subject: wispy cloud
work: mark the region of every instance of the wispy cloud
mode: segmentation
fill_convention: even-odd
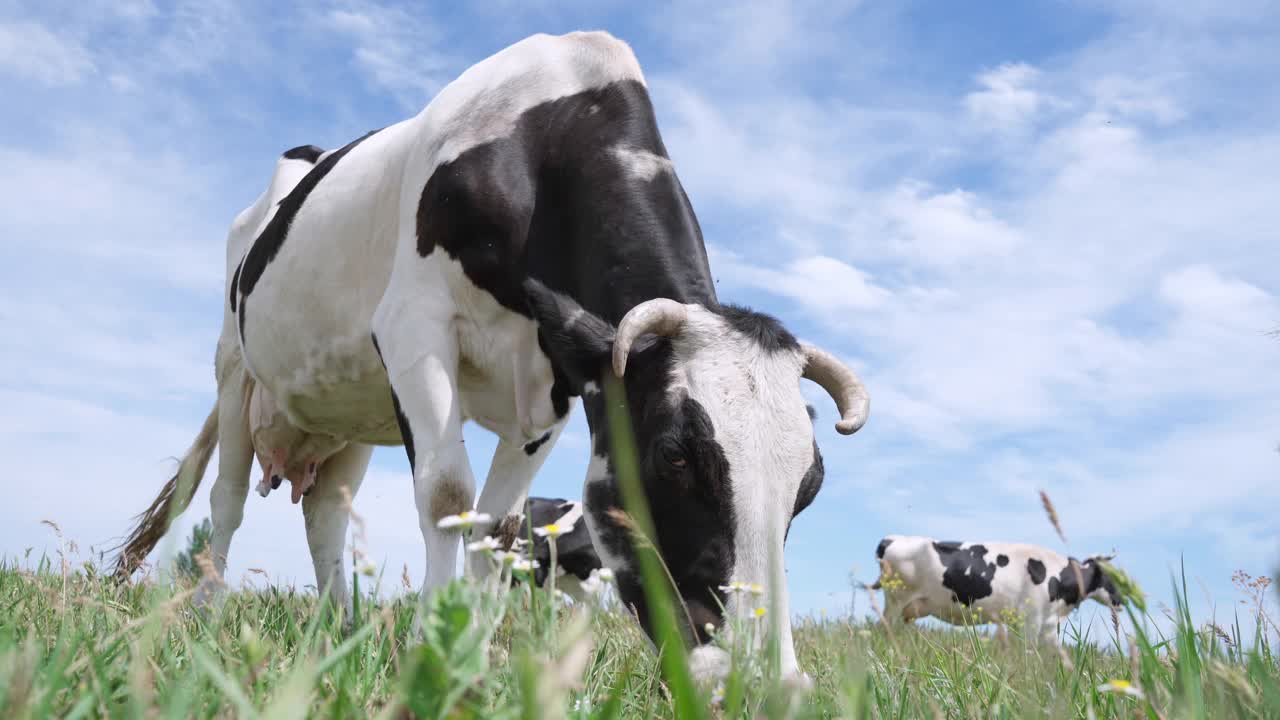
[[[86,49],[75,39],[55,34],[41,24],[27,21],[7,22],[0,20],[0,71],[23,80],[28,80],[50,86],[61,86],[74,84],[95,71],[96,67]]]
[[[318,20],[320,25],[348,39],[351,44],[351,60],[370,81],[391,94],[407,109],[419,110],[463,67],[444,48],[443,33],[424,17],[398,7],[360,0],[349,0],[337,4],[321,14]]]

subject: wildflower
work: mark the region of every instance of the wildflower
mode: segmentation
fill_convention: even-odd
[[[437,524],[438,529],[450,529],[469,530],[478,523],[486,523],[491,522],[492,518],[489,514],[465,511],[457,515],[450,515],[440,519]]]
[[[530,572],[540,566],[537,560],[518,558],[512,564],[513,570],[519,572]]]
[[[764,589],[761,585],[753,583],[747,583],[735,581],[726,586],[719,586],[720,591],[730,594],[735,594],[749,592],[756,595],[762,594]]]
[[[600,568],[592,571],[588,578],[581,583],[582,589],[589,594],[594,595],[602,594],[613,579],[613,575],[612,571],[606,568]]]
[[[574,523],[562,524],[550,523],[541,527],[533,528],[533,532],[540,537],[546,537],[557,538],[562,535],[573,531]]]
[[[499,549],[500,545],[496,539],[490,536],[487,536],[480,540],[468,543],[467,548],[468,552],[480,552],[491,553]]]
[[[757,607],[753,612],[753,616],[758,619],[764,617],[768,610],[764,607]]]
[[[520,555],[514,552],[506,551],[498,551],[493,554],[493,556],[501,565],[512,565],[521,559]]]
[[[719,683],[713,690],[710,700],[712,706],[717,707],[724,701],[725,695],[725,687],[723,683]]]
[[[524,550],[530,542],[525,538],[517,537],[513,539],[512,546],[512,550],[519,552]]]
[[[1128,681],[1120,679],[1116,679],[1098,686],[1097,690],[1100,692],[1108,692],[1124,694],[1140,699],[1145,697],[1144,693],[1137,687]]]

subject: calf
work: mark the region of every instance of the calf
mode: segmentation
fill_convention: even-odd
[[[954,625],[997,623],[1002,627],[1025,620],[1029,638],[1032,633],[1056,643],[1058,624],[1088,597],[1113,607],[1121,602],[1116,587],[1098,563],[1110,559],[1097,555],[1081,562],[1040,546],[998,542],[975,543],[941,542],[928,537],[892,535],[883,538],[875,551],[882,571],[872,588],[885,590],[886,620],[900,617],[906,623],[929,615]]]

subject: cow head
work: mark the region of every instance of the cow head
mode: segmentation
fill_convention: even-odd
[[[1115,584],[1106,574],[1099,562],[1103,557],[1091,557],[1081,562],[1073,558],[1069,558],[1067,564],[1059,573],[1057,577],[1051,577],[1048,588],[1050,600],[1060,600],[1070,607],[1076,607],[1089,598],[1109,606],[1118,606],[1121,602],[1121,597]]]
[[[1122,603],[1122,597],[1115,584],[1105,571],[1100,562],[1110,562],[1113,556],[1095,556],[1085,560],[1083,564],[1086,574],[1088,585],[1087,597],[1105,605],[1119,607]]]
[[[616,327],[579,306],[571,299],[530,280],[525,287],[548,354],[583,399],[595,446],[584,493],[585,516],[603,561],[615,570],[622,601],[635,608],[646,631],[652,633],[628,530],[611,509],[622,507],[609,452],[610,442],[601,383],[606,372],[623,379],[635,439],[640,474],[654,523],[659,548],[687,610],[686,640],[699,646],[711,639],[705,627],[722,625],[722,608],[737,613],[740,604],[765,605],[768,598],[722,591],[733,582],[760,584],[777,595],[784,670],[796,669],[787,614],[785,579],[781,569],[783,544],[792,519],[814,499],[823,480],[823,464],[799,381],[810,378],[831,393],[840,410],[839,433],[853,434],[866,422],[869,396],[855,373],[823,350],[797,341],[776,319],[731,305],[712,308],[660,299],[643,302],[627,312]],[[719,664],[724,659],[709,647],[695,650],[695,663]]]

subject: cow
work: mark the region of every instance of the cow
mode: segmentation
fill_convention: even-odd
[[[244,418],[246,396],[260,383],[299,431],[336,437],[346,444],[326,461],[302,507],[317,582],[336,602],[347,603],[342,551],[348,520],[341,493],[357,494],[374,446],[404,446],[425,547],[425,593],[454,578],[458,535],[437,526],[440,519],[474,507],[499,525],[521,510],[533,477],[555,444],[574,406],[582,404],[592,440],[583,493],[583,520],[604,565],[614,570],[620,599],[653,637],[629,524],[621,508],[605,409],[605,377],[621,385],[636,443],[639,471],[661,553],[691,622],[681,624],[694,668],[705,675],[724,667],[726,652],[710,643],[713,630],[740,600],[719,589],[733,582],[765,583],[776,595],[782,670],[797,674],[781,554],[792,520],[813,501],[823,481],[823,464],[801,391],[801,379],[812,380],[832,397],[840,414],[835,430],[848,436],[865,425],[870,397],[856,372],[825,349],[801,340],[770,314],[719,301],[697,217],[661,138],[644,75],[630,46],[605,32],[529,36],[468,68],[413,117],[368,133],[334,151],[305,145],[283,153],[267,190],[234,221],[228,234],[222,329],[215,354],[216,404],[174,475],[125,541],[116,570],[126,577],[163,534],[170,516],[186,505],[216,446],[220,465],[211,493],[211,551],[220,572],[243,513],[254,449]],[[461,433],[469,420],[497,435],[498,444],[479,498]],[[467,573],[484,574],[484,563],[467,563]]]
[[[1007,625],[1025,623],[1027,636],[1057,642],[1059,623],[1089,598],[1115,608],[1122,600],[1113,581],[1107,576],[1100,563],[1111,559],[1103,555],[1081,561],[1042,547],[1028,544],[999,542],[962,543],[917,536],[889,535],[880,540],[875,552],[882,571],[871,589],[883,589],[885,597],[885,620],[911,622],[928,615],[953,625],[997,623],[1002,634]]]
[[[511,521],[496,539],[500,547],[507,548],[517,545],[528,547],[527,555],[538,564],[533,572],[533,581],[543,588],[551,572],[551,542],[546,536],[535,533],[534,529],[554,525],[566,530],[555,539],[556,553],[556,587],[576,600],[583,598],[582,584],[604,567],[592,544],[590,532],[583,521],[583,506],[581,502],[555,498],[529,497],[517,528]]]

